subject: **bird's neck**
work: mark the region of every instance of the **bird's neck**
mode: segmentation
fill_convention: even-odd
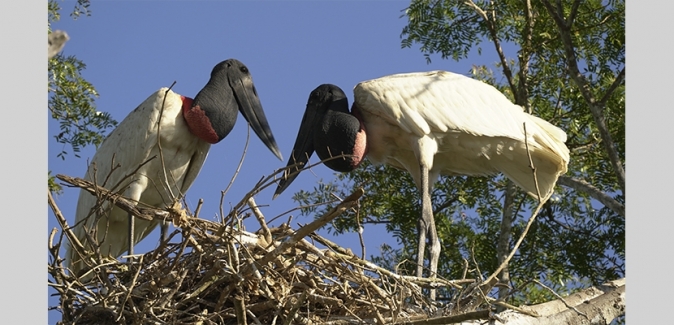
[[[192,106],[193,102],[193,99],[185,96],[180,95],[180,96],[182,103],[183,113],[185,110],[189,110]]]
[[[190,132],[201,139],[209,143],[214,144],[218,142],[219,138],[212,125],[208,117],[202,109],[198,106],[193,106],[193,99],[181,95],[183,116]]]
[[[327,113],[320,128],[316,132],[314,136],[315,150],[321,160],[331,159],[324,162],[327,167],[335,171],[342,172],[348,172],[357,168],[364,158],[367,150],[366,133],[365,135],[363,123],[347,111],[332,111]],[[340,158],[333,158],[340,155],[348,155]]]
[[[353,103],[352,106],[351,110],[351,114],[357,118],[360,122],[361,123],[361,127],[364,128],[363,124],[363,120],[361,111],[359,107],[356,103]]]

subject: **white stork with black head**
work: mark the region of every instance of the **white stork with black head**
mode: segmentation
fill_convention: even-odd
[[[552,195],[558,177],[566,172],[569,159],[569,149],[565,146],[566,132],[542,119],[526,113],[495,88],[481,81],[446,71],[426,72],[396,74],[359,83],[354,89],[354,102],[350,113],[346,96],[339,87],[329,84],[320,85],[310,95],[288,166],[298,163],[305,164],[315,150],[321,160],[344,154],[349,156],[326,161],[325,165],[336,171],[347,172],[357,168],[365,156],[375,165],[386,164],[409,172],[422,194],[422,213],[418,221],[419,234],[417,264],[417,276],[422,277],[426,235],[430,243],[430,276],[435,277],[441,248],[434,221],[430,192],[439,175],[491,175],[500,172],[534,197],[546,200]],[[278,184],[275,197],[282,193],[298,175],[299,168],[287,171]],[[530,154],[535,167],[538,185],[537,190],[529,160]],[[524,125],[529,149],[527,154]],[[435,300],[435,291],[431,289],[431,298]]]
[[[210,146],[223,140],[233,129],[239,110],[265,145],[282,161],[282,156],[269,126],[248,68],[237,59],[230,59],[215,65],[207,83],[192,100],[163,87],[151,95],[125,118],[106,138],[97,150],[89,165],[85,179],[95,182],[109,189],[119,183],[124,195],[140,204],[158,208],[169,206],[186,192],[195,180],[207,156]],[[148,235],[158,225],[158,221],[136,220],[118,207],[110,207],[107,202],[102,209],[107,212],[96,223],[96,214],[92,209],[97,203],[96,197],[81,189],[76,212],[76,222],[74,231],[79,241],[88,247],[85,231],[95,228],[102,255],[116,257],[127,251],[133,255],[133,245]],[[70,244],[67,254],[67,263],[72,273],[76,275],[85,269],[85,256],[79,256]],[[141,167],[134,173],[135,169],[152,157],[156,157]],[[133,228],[133,239],[129,233]]]

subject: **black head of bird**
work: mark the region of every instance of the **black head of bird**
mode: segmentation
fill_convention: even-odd
[[[191,106],[185,107],[183,114],[191,132],[209,143],[218,143],[228,135],[234,127],[237,117],[236,109],[238,109],[260,139],[280,160],[282,157],[268,123],[250,73],[247,67],[237,59],[228,59],[216,65],[212,70],[210,79],[207,83],[195,97]]]
[[[366,135],[363,123],[349,111],[348,101],[346,96],[340,88],[331,84],[322,84],[311,92],[295,143],[290,157],[287,166],[300,165],[289,169],[279,183],[274,197],[281,194],[297,176],[301,167],[306,164],[314,151],[327,167],[337,172],[349,172],[358,167],[363,160],[367,152],[366,147]]]

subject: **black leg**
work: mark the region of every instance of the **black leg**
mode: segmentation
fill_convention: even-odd
[[[168,233],[167,235],[168,229],[168,222],[164,221],[162,221],[160,228],[160,233],[161,239],[160,237],[161,242],[165,242],[167,239]]]

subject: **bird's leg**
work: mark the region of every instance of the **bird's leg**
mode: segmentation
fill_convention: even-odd
[[[424,260],[424,256],[426,241],[427,227],[426,222],[424,218],[423,211],[422,214],[418,220],[418,226],[417,224],[418,229],[417,234],[418,232],[418,247],[417,264],[417,268],[416,277],[423,277]],[[422,207],[423,205],[423,195],[422,197]]]
[[[420,189],[422,193],[422,214],[419,225],[424,227],[419,230],[420,240],[419,247],[425,246],[425,235],[428,234],[431,246],[429,254],[430,255],[429,270],[430,271],[429,278],[434,279],[437,275],[437,267],[441,248],[435,225],[430,194],[430,185],[429,168],[424,163],[420,164],[421,174],[421,184]],[[420,250],[420,254],[421,260],[418,256],[418,263],[420,263],[417,270],[418,276],[421,276],[423,261],[423,251]],[[436,289],[430,289],[430,299],[434,301],[436,297]],[[422,244],[422,237],[424,241]]]
[[[166,221],[162,221],[160,228],[161,239],[161,242],[165,242],[167,238],[168,227],[168,223]]]
[[[128,255],[133,255],[134,253],[134,243],[135,223],[135,217],[131,214],[129,212],[128,216],[129,224],[129,244]],[[133,261],[133,257],[130,256],[128,259],[128,263],[131,264]]]
[[[127,195],[136,205],[140,202],[143,191],[147,188],[147,182],[146,178],[141,177],[129,186],[127,191]],[[129,213],[128,216],[128,242],[129,246],[127,251],[129,256],[134,254],[135,234],[135,217]],[[129,257],[127,261],[131,265],[134,259],[133,257]],[[121,251],[117,253],[118,257],[123,251]],[[121,243],[118,247],[124,247]]]

